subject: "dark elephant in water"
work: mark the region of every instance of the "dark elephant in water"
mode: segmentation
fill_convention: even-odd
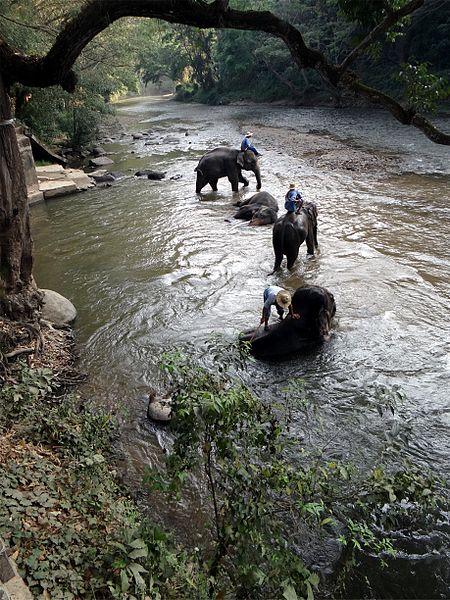
[[[256,177],[257,183],[257,190],[261,189],[261,178],[258,160],[255,154],[250,149],[243,152],[236,149],[225,147],[219,147],[205,154],[200,160],[198,165],[195,170],[197,174],[196,189],[196,193],[200,193],[203,188],[209,183],[214,191],[217,191],[218,178],[228,177],[234,192],[238,191],[239,182],[243,183],[246,187],[250,183],[242,174],[242,170],[246,170],[253,171]]]
[[[307,251],[308,256],[313,256],[316,247],[318,249],[317,234],[317,208],[315,204],[307,201],[297,213],[288,213],[276,221],[273,230],[273,244],[275,255],[275,261],[274,268],[271,274],[279,269],[284,255],[286,255],[287,261],[287,268],[291,270],[298,257],[300,246],[306,239]]]
[[[249,225],[253,225],[258,226],[273,223],[276,221],[278,210],[278,204],[275,198],[267,192],[258,192],[249,199],[235,204],[240,208],[233,217],[236,219],[250,220]]]
[[[267,332],[261,327],[257,329],[244,332],[240,337],[241,341],[250,342],[252,354],[259,358],[266,359],[271,359],[310,349],[319,343],[329,340],[330,335],[331,323],[336,311],[336,307],[333,295],[325,288],[318,286],[308,286],[297,289],[292,298],[292,307],[294,315],[298,314],[300,318],[294,318],[289,315],[279,322],[270,326]]]

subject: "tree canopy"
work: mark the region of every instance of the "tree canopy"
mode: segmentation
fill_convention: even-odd
[[[181,74],[189,68],[191,82],[205,91],[215,90],[216,98],[224,89],[239,86],[239,80],[256,72],[262,73],[288,95],[297,95],[307,86],[312,90],[323,87],[323,81],[334,98],[346,93],[383,105],[402,123],[417,127],[434,142],[450,144],[449,135],[440,131],[420,112],[432,109],[438,100],[448,95],[448,87],[440,73],[429,73],[429,63],[437,64],[444,76],[449,67],[443,56],[448,56],[446,36],[433,36],[437,43],[424,45],[423,35],[424,23],[447,21],[448,4],[431,0],[297,0],[293,2],[268,0],[241,1],[165,0],[136,0],[131,3],[124,0],[75,0],[69,7],[60,0],[46,2],[26,0],[24,11],[38,7],[38,12],[47,14],[47,20],[40,25],[29,24],[33,37],[23,31],[14,37],[3,35],[0,44],[3,76],[8,82],[40,87],[59,85],[69,93],[83,85],[83,64],[91,53],[91,66],[102,61],[101,54],[106,45],[108,55],[117,59],[126,51],[128,60],[147,81],[157,81],[164,74],[181,79]],[[407,59],[393,88],[401,89],[405,102],[384,84],[378,66],[393,48]],[[159,28],[157,37],[152,35],[156,27],[136,25],[125,17],[151,17],[177,26]],[[0,22],[12,24],[21,20],[9,15],[7,9],[16,4],[8,0],[0,2]],[[110,83],[112,87],[120,85],[122,76],[119,65]],[[123,41],[125,49],[114,48],[114,37]],[[31,53],[25,38],[35,40]],[[428,60],[414,59],[421,50]],[[402,40],[389,49],[387,44]],[[89,44],[98,35],[98,44]],[[139,39],[139,47],[130,48]],[[111,35],[104,33],[110,27]]]

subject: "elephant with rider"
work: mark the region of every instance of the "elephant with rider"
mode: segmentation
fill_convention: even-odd
[[[307,256],[313,256],[315,251],[318,247],[317,234],[317,206],[312,202],[305,202],[300,210],[296,213],[286,213],[286,215],[278,219],[274,225],[272,238],[275,255],[275,261],[272,273],[274,273],[280,268],[284,254],[287,259],[287,268],[292,269],[298,257],[300,246],[306,240],[307,252]]]
[[[267,192],[258,192],[248,199],[241,202],[236,203],[238,210],[234,216],[235,219],[241,219],[250,221],[249,225],[259,226],[276,222],[278,210],[278,204],[275,198]]]
[[[220,178],[227,177],[231,184],[233,192],[237,192],[239,183],[243,183],[246,187],[250,183],[242,174],[243,170],[251,171],[255,174],[257,183],[257,189],[261,190],[261,177],[259,164],[257,156],[250,150],[242,151],[236,149],[225,147],[219,147],[205,154],[200,160],[195,170],[197,174],[196,189],[196,193],[199,193],[208,183],[214,191],[217,191],[217,183]]]
[[[309,350],[319,343],[329,340],[332,321],[336,311],[336,307],[333,295],[326,288],[319,286],[305,286],[297,289],[292,298],[292,312],[281,321],[269,326],[268,330],[255,329],[244,332],[240,337],[241,341],[250,343],[251,351],[256,357],[264,359],[273,359],[297,352]]]

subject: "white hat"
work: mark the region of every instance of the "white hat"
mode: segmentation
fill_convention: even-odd
[[[290,293],[285,290],[281,290],[277,293],[276,297],[276,301],[277,305],[284,309],[288,309],[292,302]]]
[[[253,136],[253,132],[249,131],[247,133],[246,131],[245,137],[251,137]]]

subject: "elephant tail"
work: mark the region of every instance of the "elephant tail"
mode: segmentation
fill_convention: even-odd
[[[196,172],[201,173],[199,174],[203,176],[204,175],[202,171],[198,165],[194,170],[194,172]]]

